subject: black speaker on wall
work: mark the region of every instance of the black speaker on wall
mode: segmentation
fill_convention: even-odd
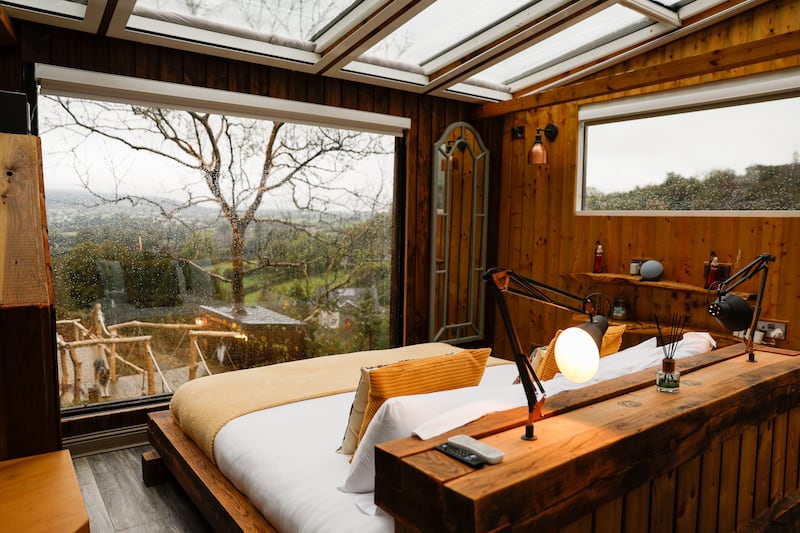
[[[0,132],[16,134],[30,134],[30,116],[28,102],[25,94],[20,92],[0,91]]]

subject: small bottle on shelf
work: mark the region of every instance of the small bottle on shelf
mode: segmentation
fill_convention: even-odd
[[[595,242],[594,256],[593,273],[599,273],[603,272],[604,268],[603,260],[604,254],[602,245],[599,240]]]
[[[627,311],[625,301],[621,297],[617,297],[614,301],[612,312],[612,318],[618,320],[627,320]]]

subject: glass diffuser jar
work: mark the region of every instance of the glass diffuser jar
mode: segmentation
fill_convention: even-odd
[[[662,368],[657,371],[656,382],[656,387],[658,391],[672,393],[678,393],[680,384],[680,372],[675,367],[675,360],[671,358],[664,358],[662,361]]]

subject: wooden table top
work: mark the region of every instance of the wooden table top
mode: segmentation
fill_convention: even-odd
[[[414,437],[379,445],[376,454],[376,502],[403,524],[411,524],[424,530],[495,531],[511,524],[534,525],[543,532],[566,526],[576,518],[574,509],[589,510],[617,495],[676,467],[720,439],[767,416],[762,398],[769,397],[769,408],[797,405],[800,379],[800,359],[787,350],[757,351],[757,363],[747,363],[739,345],[678,361],[682,373],[680,394],[666,394],[655,390],[655,368],[547,399],[544,418],[535,424],[537,441],[521,441],[527,408],[488,415],[477,422],[425,442]],[[454,433],[467,433],[505,452],[504,462],[475,470],[433,449]]]
[[[69,451],[63,450],[49,453],[8,460],[0,462],[0,513],[3,531],[16,531],[30,533],[43,532],[89,532],[89,521],[80,490]]]

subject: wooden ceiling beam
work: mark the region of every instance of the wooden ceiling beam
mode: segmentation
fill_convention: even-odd
[[[0,46],[14,46],[18,44],[17,36],[10,18],[2,6],[0,6]]]
[[[651,66],[560,87],[510,101],[483,105],[475,109],[472,119],[480,119],[494,117],[539,107],[588,98],[614,92],[623,91],[738,67],[800,54],[800,29],[782,34],[735,46],[722,50],[715,50],[664,64]]]

